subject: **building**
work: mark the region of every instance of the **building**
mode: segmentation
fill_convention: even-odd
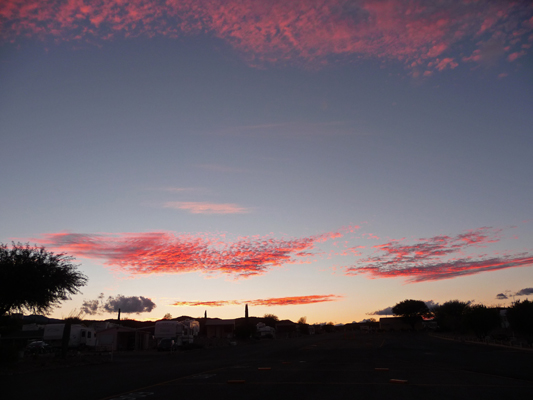
[[[99,331],[96,334],[97,343],[96,350],[101,351],[136,351],[149,349],[152,345],[151,336],[149,332],[132,328],[122,327],[115,327],[117,326]]]
[[[235,319],[228,320],[224,320],[215,318],[213,319],[206,319],[205,324],[206,334],[207,338],[233,338],[235,330]]]
[[[289,320],[283,320],[278,322],[277,322],[275,327],[277,333],[277,337],[284,338],[293,337],[298,336],[299,332],[299,325]]]
[[[384,331],[394,331],[413,330],[412,324],[406,322],[403,317],[386,317],[384,318],[380,318],[379,323],[379,328]],[[421,330],[423,329],[422,318],[415,323],[414,330]]]

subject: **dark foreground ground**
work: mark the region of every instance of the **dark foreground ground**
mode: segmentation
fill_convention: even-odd
[[[148,400],[179,399],[266,399],[270,400],[291,399],[322,399],[355,397],[369,399],[491,399],[530,397],[533,390],[533,352],[509,348],[460,343],[433,337],[425,333],[370,334],[356,333],[336,333],[292,339],[261,341],[229,347],[194,350],[172,354],[145,353],[115,354],[112,361],[94,365],[85,365],[0,376],[2,398],[9,399],[97,400],[106,399],[133,399],[144,398]]]

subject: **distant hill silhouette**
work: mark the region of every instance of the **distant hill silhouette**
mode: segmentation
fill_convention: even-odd
[[[42,324],[59,323],[63,321],[59,319],[49,318],[45,316],[41,315],[29,315],[27,316],[23,316],[23,323],[26,324],[31,323]]]

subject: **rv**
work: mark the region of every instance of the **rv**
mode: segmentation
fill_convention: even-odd
[[[172,321],[165,320],[163,321],[156,321],[154,336],[159,342],[163,339],[173,339],[177,345],[188,344],[193,343],[194,337],[198,335],[200,327],[199,322],[194,320]]]
[[[269,338],[274,339],[276,336],[276,332],[275,328],[268,326],[265,324],[261,322],[259,322],[256,326],[257,337],[260,338]]]
[[[94,348],[96,341],[95,330],[80,324],[71,324],[70,336],[68,346],[70,348],[81,348],[85,347]],[[47,324],[45,327],[42,339],[54,347],[60,347],[62,343],[63,333],[65,328],[65,324]]]

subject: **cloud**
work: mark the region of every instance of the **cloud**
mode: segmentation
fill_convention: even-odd
[[[326,135],[329,137],[332,135],[355,135],[368,136],[367,132],[360,131],[354,127],[352,121],[340,121],[316,122],[312,123],[299,121],[295,122],[275,123],[255,125],[233,126],[221,129],[219,133],[227,135],[245,135],[249,137],[254,134],[263,135],[263,134],[285,136],[321,136]],[[211,169],[215,171],[227,172],[246,172],[242,170],[237,170],[233,168],[208,164],[201,164],[201,168]]]
[[[480,228],[454,237],[446,236],[437,236],[427,239],[420,239],[420,242],[412,245],[404,245],[397,241],[393,241],[380,245],[375,246],[377,255],[365,258],[355,265],[345,269],[347,275],[369,274],[371,278],[405,277],[410,282],[419,282],[446,279],[475,274],[482,272],[533,265],[533,255],[529,253],[522,253],[511,255],[496,255],[491,257],[484,255],[474,257],[464,255],[464,251],[471,247],[481,247],[487,244],[499,241],[500,230],[495,230],[488,228]],[[461,258],[444,259],[447,257],[461,255]]]
[[[510,62],[512,62],[528,53],[524,50],[523,50],[519,52],[514,52],[510,54],[509,53],[508,60]]]
[[[301,259],[315,255],[316,245],[327,240],[340,237],[343,233],[352,231],[354,227],[344,227],[338,231],[300,238],[277,239],[271,236],[262,236],[240,237],[231,242],[226,242],[223,235],[194,235],[186,234],[178,235],[168,232],[102,234],[58,233],[43,234],[40,238],[30,240],[48,247],[79,257],[102,260],[104,264],[113,267],[122,272],[138,275],[169,273],[177,273],[198,272],[206,274],[224,274],[239,278],[265,274],[273,268],[290,263],[296,263]]]
[[[505,41],[497,35],[493,35],[493,37],[487,41],[481,43],[479,47],[472,52],[470,56],[466,56],[462,58],[463,61],[468,62],[475,62],[479,64],[484,66],[489,67],[496,65],[498,61],[504,58],[506,52],[511,48],[507,46]]]
[[[394,269],[388,268],[382,269],[380,266],[374,265],[363,267],[355,267],[355,269],[349,269],[348,275],[360,273],[369,273],[372,278],[406,277],[408,282],[420,282],[454,278],[488,271],[492,271],[510,268],[519,267],[533,266],[533,256],[524,253],[521,255],[513,257],[509,256],[496,257],[473,261],[466,259],[457,260],[438,263],[408,264],[399,265]]]
[[[193,214],[243,214],[248,213],[252,210],[249,208],[245,208],[233,203],[219,203],[197,202],[166,202],[164,205],[165,208],[171,208],[176,209],[185,210]]]
[[[369,312],[365,314],[367,315],[394,315],[394,314],[392,310],[394,306],[390,306],[383,309],[372,312]],[[424,302],[430,311],[434,309],[435,308],[440,306],[440,303],[438,303],[432,300],[428,300],[430,301],[424,301]]]
[[[439,71],[441,71],[447,68],[448,67],[452,69],[456,68],[459,64],[453,60],[455,59],[447,57],[441,60],[439,59],[436,60],[435,68]]]
[[[366,313],[366,315],[393,315],[392,307],[388,307],[386,308],[372,312]]]
[[[159,189],[169,192],[177,193],[181,193],[188,192],[186,193],[195,192],[205,191],[206,189],[194,187],[165,187],[161,189]]]
[[[533,288],[525,288],[523,289],[522,289],[515,294],[517,296],[527,296],[533,294]]]
[[[252,300],[246,303],[255,306],[276,306],[295,305],[308,304],[319,303],[324,302],[337,301],[344,297],[336,295],[329,294],[331,295],[323,295],[301,296],[292,297],[274,298]]]
[[[456,50],[480,47],[496,38],[507,47],[512,47],[510,54],[516,54],[531,32],[531,16],[533,8],[530,2],[493,1],[489,0],[461,2],[414,0],[410,1],[396,0],[318,0],[298,1],[274,0],[266,1],[244,0],[132,0],[127,2],[120,0],[99,1],[68,0],[13,0],[0,2],[0,39],[13,42],[21,38],[33,37],[45,40],[87,42],[104,41],[120,37],[157,36],[176,38],[188,35],[208,35],[226,42],[237,51],[253,66],[269,63],[295,63],[318,67],[331,62],[364,58],[399,61],[409,68],[426,68],[430,62],[437,71],[455,63],[449,54]]]
[[[113,313],[120,311],[123,313],[140,313],[151,312],[156,306],[154,302],[150,299],[142,296],[127,296],[119,295],[115,297],[109,296],[105,302],[103,299],[104,297],[103,292],[97,299],[91,300],[84,300],[82,304],[81,311],[89,315],[100,314],[104,312]]]
[[[437,303],[432,300],[428,300],[430,301],[425,301],[426,306],[427,306],[430,311],[440,306],[440,303]]]
[[[508,296],[505,294],[503,293],[498,294],[496,295],[496,299],[503,300],[508,299]]]
[[[115,297],[109,296],[103,306],[104,310],[111,313],[120,311],[124,313],[140,313],[151,312],[156,306],[154,302],[150,299],[142,296],[127,296],[119,295]]]
[[[233,300],[211,301],[181,301],[171,304],[174,306],[185,306],[196,307],[200,306],[205,307],[219,307],[227,305],[240,305],[247,304],[253,306],[278,306],[297,305],[319,303],[323,302],[338,301],[344,297],[342,296],[330,294],[328,295],[320,295],[298,296],[277,298],[273,298],[249,300]]]
[[[81,307],[80,308],[81,312],[86,313],[84,314],[92,315],[99,314],[100,312],[100,303],[98,299],[94,299],[96,300],[84,300]]]
[[[220,307],[228,305],[238,304],[242,304],[240,302],[228,301],[220,300],[222,301],[182,301],[176,302],[170,305],[177,306],[202,307]]]
[[[199,164],[198,167],[206,170],[214,172],[227,173],[242,173],[247,172],[246,170],[219,164]]]

